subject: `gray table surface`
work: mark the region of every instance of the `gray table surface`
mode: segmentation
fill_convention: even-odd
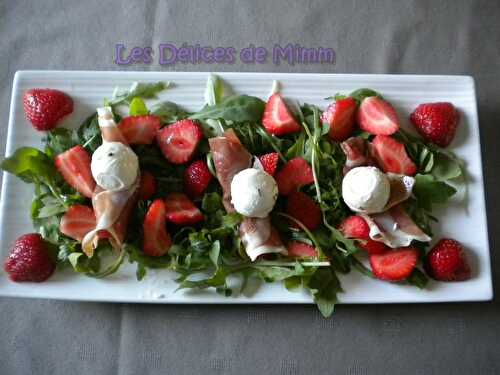
[[[280,374],[324,373],[357,375],[372,374],[500,374],[498,335],[500,328],[500,306],[499,302],[419,305],[340,305],[332,319],[323,320],[313,306],[217,306],[102,304],[2,298],[0,302],[0,374],[193,374],[197,373]],[[270,48],[276,43],[298,42],[302,45],[332,47],[337,53],[336,65],[233,65],[181,65],[163,67],[156,64],[126,67],[121,69],[142,70],[264,71],[362,73],[468,74],[474,76],[477,86],[494,281],[498,287],[500,258],[496,254],[500,239],[500,198],[496,196],[500,163],[498,144],[500,137],[500,2],[496,1],[267,1],[149,1],[69,1],[55,0],[39,1],[0,0],[0,139],[5,139],[13,74],[20,69],[54,69],[115,70],[120,68],[113,63],[115,43],[153,47],[163,42],[232,46],[238,49],[252,43]],[[1,141],[1,155],[5,146]]]

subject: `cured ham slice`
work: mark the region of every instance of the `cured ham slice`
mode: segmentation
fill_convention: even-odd
[[[215,166],[217,177],[223,189],[223,203],[227,212],[236,212],[231,202],[231,191],[230,187],[233,177],[239,172],[252,166],[252,155],[245,149],[232,129],[230,129],[222,136],[216,137],[209,139],[209,143]],[[278,233],[271,223],[269,217],[263,218],[250,218],[246,217],[240,225],[239,231],[247,254],[253,262],[260,255],[270,253],[280,253],[286,255],[287,251],[285,247],[282,243]]]
[[[360,214],[366,221],[370,228],[370,238],[376,241],[382,242],[392,248],[404,247],[409,246],[413,240],[424,242],[428,242],[432,239],[426,234],[415,224],[411,218],[405,211],[402,205],[398,205],[383,213],[369,215],[365,214]]]
[[[105,230],[110,234],[109,240],[114,248],[120,248],[123,243],[129,218],[132,210],[137,200],[140,181],[139,173],[137,178],[131,186],[125,189],[115,190],[105,190],[97,185],[92,196],[92,204],[96,218],[96,223],[95,228],[88,232],[82,239],[82,250],[89,257],[93,256],[94,250],[97,246],[99,232]],[[98,119],[102,137],[104,142],[119,142],[127,144],[125,139],[114,121],[113,115],[110,107],[105,107],[97,109],[98,115]]]
[[[345,141],[340,144],[341,148],[346,156],[346,161],[343,172],[345,174],[350,170],[357,167],[364,166],[371,166],[375,165],[375,161],[371,154],[370,148],[370,144],[364,139],[360,137],[351,137]]]
[[[391,173],[387,173],[390,185],[390,196],[388,201],[385,206],[384,211],[389,209],[408,199],[411,195],[413,187],[415,183],[415,179],[410,176],[402,175]]]

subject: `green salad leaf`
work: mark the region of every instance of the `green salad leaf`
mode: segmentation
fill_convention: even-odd
[[[224,98],[220,103],[213,105],[207,105],[199,111],[189,116],[192,119],[202,120],[213,119],[221,119],[227,121],[231,121],[240,123],[247,122],[257,123],[261,120],[264,110],[265,103],[260,98],[244,95],[235,95]]]

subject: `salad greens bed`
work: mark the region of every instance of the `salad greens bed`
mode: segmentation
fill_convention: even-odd
[[[285,242],[294,239],[315,246],[319,254],[318,259],[298,260],[277,255],[251,263],[245,253],[237,230],[242,218],[238,213],[227,214],[222,204],[222,190],[215,178],[202,198],[196,202],[207,220],[193,227],[168,227],[173,237],[173,245],[165,256],[157,257],[146,256],[141,250],[142,224],[145,213],[153,200],[183,189],[182,178],[185,166],[172,165],[164,158],[156,144],[132,146],[139,158],[141,171],[151,171],[158,183],[158,188],[151,200],[138,202],[137,208],[133,212],[125,244],[119,254],[114,253],[107,240],[101,240],[94,256],[89,259],[82,251],[80,243],[62,234],[59,230],[60,218],[72,204],[90,204],[89,200],[78,193],[65,182],[54,166],[54,157],[76,145],[81,145],[91,154],[102,142],[96,113],[91,114],[76,130],[57,128],[46,134],[43,150],[23,146],[0,164],[2,169],[15,175],[34,186],[34,196],[31,207],[31,216],[34,226],[51,245],[59,267],[71,267],[77,272],[92,277],[102,278],[116,272],[126,259],[137,266],[137,280],[144,279],[148,269],[169,269],[177,272],[179,288],[214,288],[218,292],[228,296],[234,293],[246,293],[254,282],[283,282],[287,290],[307,289],[325,317],[331,315],[339,293],[342,289],[338,276],[355,270],[369,277],[374,277],[362,261],[364,252],[357,247],[355,240],[345,239],[337,227],[342,220],[351,214],[341,198],[341,183],[345,158],[339,144],[328,137],[329,126],[320,121],[321,109],[311,104],[295,105],[293,109],[303,128],[302,132],[278,138],[267,133],[261,124],[265,103],[259,98],[243,95],[224,96],[224,84],[215,76],[210,76],[205,94],[206,104],[199,112],[191,113],[171,102],[160,102],[148,109],[143,99],[155,99],[157,93],[169,87],[164,82],[135,84],[129,91],[115,95],[104,103],[112,107],[117,123],[125,110],[130,115],[153,114],[159,116],[164,126],[184,118],[196,119],[202,127],[205,135],[198,153],[200,157],[206,157],[210,170],[215,173],[207,139],[220,134],[232,127],[244,145],[253,156],[277,151],[282,163],[299,156],[307,160],[313,168],[314,183],[301,190],[319,203],[322,211],[323,223],[312,233],[299,222],[300,231],[289,227],[290,220],[295,220],[284,213],[284,200],[280,196],[270,218]],[[451,153],[424,142],[419,138],[401,130],[394,136],[405,144],[408,154],[418,167],[413,195],[405,204],[407,210],[418,226],[432,236],[431,225],[436,219],[431,213],[434,205],[446,203],[456,191],[453,185],[465,178],[463,164]],[[425,288],[428,279],[422,271],[417,268],[405,282],[420,288]],[[349,94],[358,101],[367,96],[381,95],[373,90],[361,89]],[[428,243],[416,243],[424,254]],[[370,138],[369,134],[358,131],[355,135]]]

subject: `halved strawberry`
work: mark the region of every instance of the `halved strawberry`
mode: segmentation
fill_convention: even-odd
[[[157,132],[156,140],[165,158],[174,164],[182,164],[188,162],[194,154],[199,143],[203,137],[203,133],[200,127],[192,120],[185,119],[177,122],[171,125],[166,126]]]
[[[358,241],[358,245],[369,254],[382,254],[390,250],[388,246],[381,242],[369,239],[370,240],[362,241]]]
[[[88,206],[77,204],[71,206],[61,218],[59,228],[60,232],[73,239],[81,241],[87,233],[95,229],[96,223],[96,218],[93,209]],[[100,238],[107,237],[108,233],[104,231],[98,235]]]
[[[262,165],[265,172],[272,176],[274,176],[276,171],[279,160],[279,156],[277,152],[274,152],[270,153],[259,156],[259,160]]]
[[[91,170],[91,158],[87,151],[82,146],[78,145],[56,156],[55,161],[55,166],[69,185],[86,197],[91,198],[96,185]]]
[[[364,99],[360,105],[357,114],[357,121],[361,129],[372,134],[379,135],[390,135],[396,132],[400,127],[398,118],[396,112],[391,104],[376,96],[372,96]]]
[[[181,193],[170,193],[165,199],[166,216],[167,220],[175,224],[180,225],[191,225],[199,222],[205,219],[200,211],[185,194]]]
[[[319,205],[306,194],[299,191],[294,191],[289,194],[286,207],[287,214],[293,217],[302,223],[308,229],[312,231],[316,229],[321,224],[321,210]],[[290,224],[292,227],[299,228],[297,224],[290,219]]]
[[[308,257],[314,257],[318,256],[318,253],[315,247],[299,241],[290,241],[287,246],[288,256],[291,257],[305,258]]]
[[[370,239],[369,235],[370,229],[366,221],[360,216],[356,215],[352,215],[343,220],[340,225],[339,229],[345,237],[351,239],[368,240]]]
[[[307,161],[300,157],[296,157],[288,161],[276,175],[276,180],[280,194],[287,195],[298,188],[305,185],[313,183],[314,181],[312,170]]]
[[[142,173],[141,171],[141,177],[139,191],[139,199],[143,200],[147,200],[151,198],[155,193],[157,188],[157,185],[156,180],[152,173],[151,173],[147,171],[143,171]]]
[[[372,254],[369,258],[371,267],[374,275],[381,280],[392,281],[400,281],[405,279],[410,276],[415,267],[418,260],[418,250],[411,247],[404,248],[400,248],[381,254]]]
[[[301,127],[297,121],[293,117],[281,95],[277,93],[271,95],[266,104],[262,120],[262,123],[265,129],[271,134],[279,136],[301,131]]]
[[[336,141],[344,141],[352,134],[355,124],[355,114],[357,106],[356,101],[351,96],[343,99],[337,100],[328,106],[326,110],[322,113],[321,118],[322,121],[330,125],[329,137]]]
[[[422,137],[428,141],[434,143],[439,146],[444,147],[448,146],[453,139],[454,138],[460,117],[459,113],[452,103],[446,102],[439,102],[435,103],[425,103],[418,106],[410,116],[410,119],[413,124]]]
[[[409,157],[406,151],[404,144],[401,143],[389,136],[381,135],[377,135],[372,142],[374,156],[378,164],[383,171],[412,176],[416,173],[417,167]]]
[[[73,112],[73,100],[66,93],[53,89],[45,89],[35,88],[25,92],[23,96],[23,105],[26,116],[36,130],[45,131],[55,128],[60,119]]]
[[[147,255],[154,256],[161,256],[166,254],[170,248],[172,243],[171,238],[166,228],[166,210],[164,201],[160,199],[156,199],[150,206],[143,221],[143,250]]]
[[[192,197],[197,197],[201,196],[206,189],[210,183],[212,179],[212,175],[209,170],[207,164],[204,160],[197,160],[190,164],[185,170],[183,179],[184,183],[184,191]]]
[[[125,138],[128,144],[151,144],[154,140],[157,133],[161,125],[160,117],[153,115],[143,115],[141,116],[129,116],[122,119],[118,125],[118,127]]]

